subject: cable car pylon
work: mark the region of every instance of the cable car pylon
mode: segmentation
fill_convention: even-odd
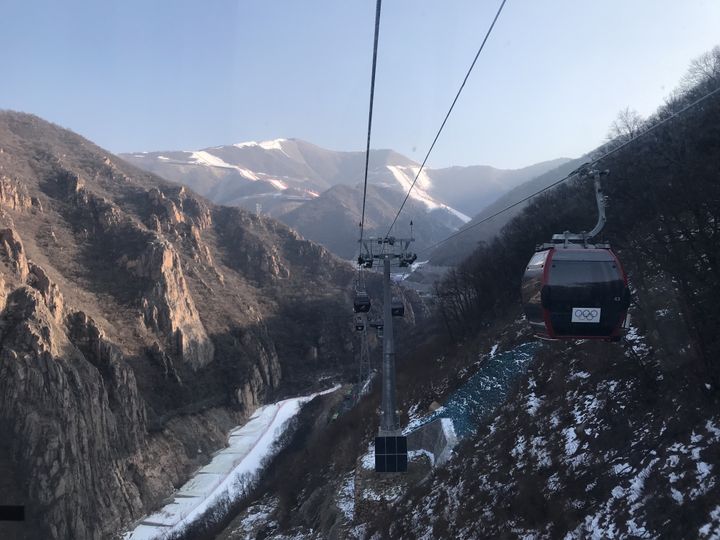
[[[372,268],[376,261],[383,263],[383,344],[381,416],[378,434],[375,440],[375,472],[403,472],[407,470],[407,438],[403,436],[400,427],[397,409],[393,316],[399,316],[397,304],[394,311],[391,278],[391,266],[408,267],[417,259],[417,255],[408,250],[414,238],[399,238],[387,237],[368,238],[361,241],[361,253],[357,261],[361,268]]]
[[[355,330],[359,333],[360,341],[359,363],[358,382],[356,396],[356,402],[359,402],[362,396],[366,394],[370,388],[370,381],[372,373],[368,340],[368,326],[367,313],[359,313],[355,315]]]

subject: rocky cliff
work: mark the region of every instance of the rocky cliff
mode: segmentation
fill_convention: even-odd
[[[347,293],[353,271],[318,246],[303,240],[285,226],[240,210],[214,206],[192,193],[132,167],[79,136],[29,115],[0,111],[0,440],[0,465],[17,473],[2,486],[26,506],[25,535],[30,538],[107,538],[163,500],[212,451],[224,444],[224,433],[266,399],[299,389],[303,382],[292,373],[337,374],[352,363]],[[296,308],[311,306],[334,327],[316,325],[311,317],[294,320]],[[295,337],[300,331],[305,338],[299,345]]]

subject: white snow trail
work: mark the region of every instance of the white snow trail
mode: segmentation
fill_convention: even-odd
[[[123,535],[123,540],[157,540],[181,530],[198,518],[209,508],[224,496],[228,496],[232,499],[241,495],[246,479],[260,472],[265,459],[272,456],[273,445],[283,433],[286,422],[298,413],[303,404],[320,395],[332,392],[338,389],[339,385],[325,391],[305,396],[288,399],[258,408],[246,424],[230,431],[226,448],[217,452],[209,463],[200,469],[175,493],[173,501],[165,506],[157,512],[142,519],[134,528]]]

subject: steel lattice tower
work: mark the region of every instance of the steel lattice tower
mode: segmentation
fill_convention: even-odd
[[[372,371],[368,339],[368,330],[367,315],[362,313],[363,325],[364,328],[360,335],[359,375],[357,400],[369,390],[368,385],[371,375],[371,369]]]

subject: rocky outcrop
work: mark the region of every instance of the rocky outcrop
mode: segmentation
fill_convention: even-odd
[[[112,409],[104,381],[98,369],[89,363],[67,337],[38,290],[25,286],[9,295],[7,308],[2,312],[3,342],[0,351],[0,421],[9,431],[13,459],[27,475],[28,521],[40,524],[34,534],[44,538],[103,538],[142,505],[136,489],[124,481],[122,467],[117,463],[118,451],[128,450],[127,439],[120,434],[128,428]],[[126,385],[112,390],[126,402],[138,399],[132,373],[117,365],[117,379],[125,379]],[[97,515],[104,516],[104,525],[98,528]]]
[[[8,209],[18,211],[23,210],[27,210],[35,206],[40,207],[38,199],[33,200],[29,195],[25,186],[5,175],[0,175],[0,205]]]
[[[65,198],[73,198],[79,194],[85,187],[85,182],[81,179],[79,175],[71,171],[64,169],[60,169],[55,172],[54,179],[57,189],[59,195]]]
[[[7,308],[0,315],[3,339],[0,349],[0,425],[9,441],[13,460],[26,479],[27,521],[33,523],[28,538],[56,539],[73,538],[103,539],[112,537],[125,524],[143,514],[148,506],[157,504],[201,462],[204,456],[223,443],[224,431],[239,421],[239,417],[219,411],[190,416],[183,420],[172,420],[159,432],[148,436],[144,404],[132,370],[118,347],[109,341],[95,321],[82,311],[73,311],[60,323],[48,307],[41,291],[24,285],[9,295]]]
[[[199,204],[188,204],[194,211],[194,216],[188,219],[177,204],[166,197],[157,189],[149,190],[147,196],[153,207],[162,209],[162,225],[159,232],[145,231],[141,225],[133,220],[109,199],[97,195],[87,189],[79,175],[67,171],[61,172],[54,177],[60,193],[88,218],[91,225],[91,234],[105,236],[112,243],[127,243],[128,239],[134,237],[139,241],[146,241],[146,247],[137,259],[131,259],[126,252],[118,261],[132,275],[146,279],[148,286],[140,301],[143,320],[147,327],[163,336],[169,350],[194,369],[204,367],[213,360],[214,348],[201,321],[185,279],[180,258],[170,242],[162,238],[162,232],[170,232],[174,226],[183,224],[189,227],[191,232],[198,227],[208,225],[210,221],[208,208],[203,211]],[[208,248],[200,243],[198,235],[189,235],[195,239],[196,252],[204,252],[206,261],[212,262]],[[180,190],[181,202],[191,199]]]
[[[237,389],[235,393],[236,399],[245,411],[252,411],[260,405],[266,389],[273,389],[279,384],[281,377],[281,368],[278,356],[274,346],[266,334],[259,336],[245,334],[240,341],[244,350],[253,351],[254,355],[258,358],[257,362],[250,366],[249,372],[246,377],[246,382]]]
[[[61,167],[53,172],[53,185],[49,192],[63,200],[70,202],[81,218],[90,234],[97,236],[102,235],[117,236],[123,224],[126,228],[136,228],[136,226],[128,216],[110,199],[100,195],[87,188],[85,181],[79,174]]]
[[[166,336],[172,349],[195,370],[207,365],[213,360],[214,348],[200,319],[183,273],[178,254],[167,241],[158,240],[149,244],[140,259],[126,262],[126,268],[139,277],[146,278],[152,282],[152,289],[142,297],[141,307],[145,324],[150,328]]]
[[[29,272],[29,267],[23,244],[18,233],[12,228],[0,229],[0,244],[4,249],[5,256],[18,277],[23,282],[27,279]]]
[[[108,395],[110,408],[114,414],[117,425],[123,428],[118,430],[118,436],[122,441],[121,447],[129,454],[139,449],[144,439],[146,423],[145,410],[138,391],[134,373],[127,365],[119,348],[105,338],[104,333],[91,317],[81,311],[75,311],[68,316],[66,322],[71,342],[79,349],[90,363],[95,366],[103,379],[104,387]]]
[[[6,305],[7,298],[6,285],[4,278],[0,275],[0,311],[4,310]]]
[[[202,231],[212,226],[212,218],[209,207],[187,191],[184,187],[169,191],[168,195],[156,187],[148,191],[147,195],[152,211],[146,222],[150,229],[181,243],[186,247],[197,269],[196,274],[201,275],[212,275],[218,280],[220,284],[224,284],[224,277],[215,264],[210,250],[202,238]],[[207,281],[202,280],[206,287],[211,288]]]
[[[148,191],[148,198],[154,210],[156,215],[161,222],[164,222],[170,226],[171,226],[186,222],[184,216],[174,202],[166,197],[159,189],[155,188]]]
[[[224,232],[224,239],[232,248],[232,256],[231,263],[234,268],[241,269],[244,274],[260,284],[274,283],[291,278],[290,266],[281,252],[282,246],[266,241],[267,237],[275,236],[274,227],[275,223],[255,215],[230,209],[223,209],[224,218],[233,217],[230,225]],[[295,233],[286,229],[283,233],[297,239]],[[318,267],[319,272],[324,271]],[[310,243],[298,241],[298,243]]]
[[[201,230],[208,228],[212,225],[212,219],[209,207],[187,191],[184,187],[178,187],[173,193],[168,190],[168,193],[164,192],[157,188],[150,189],[147,193],[148,199],[153,208],[154,213],[159,216],[160,221],[164,221],[172,225],[176,225],[182,223],[192,224]]]
[[[64,299],[57,285],[51,281],[42,267],[30,261],[28,264],[29,269],[28,278],[28,284],[39,291],[46,305],[54,317],[56,321],[60,321],[63,315]]]
[[[149,359],[158,366],[159,366],[162,371],[162,375],[164,379],[173,381],[179,385],[182,385],[182,380],[175,365],[172,355],[167,354],[164,349],[158,342],[154,342],[147,352]]]

